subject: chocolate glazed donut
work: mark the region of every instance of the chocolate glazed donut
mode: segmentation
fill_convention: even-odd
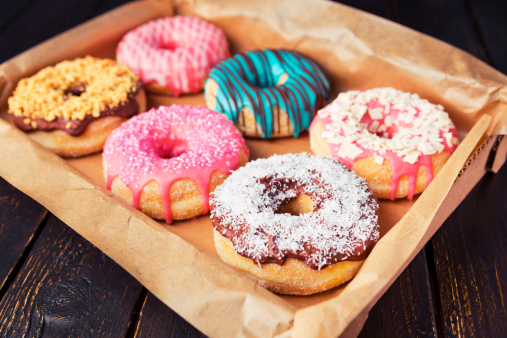
[[[210,201],[212,221],[215,228],[215,246],[220,257],[227,263],[242,271],[272,291],[285,294],[310,294],[326,290],[351,279],[355,274],[379,237],[378,226],[378,203],[365,181],[330,157],[318,157],[303,153],[297,154],[278,155],[252,162],[232,174],[212,195]]]
[[[312,171],[312,182],[324,189],[314,190],[306,189],[307,186],[301,182],[293,178],[278,178],[272,175],[257,179],[257,181],[265,186],[265,192],[269,200],[274,202],[271,207],[276,214],[281,212],[296,213],[298,206],[290,205],[286,207],[287,203],[293,200],[293,196],[300,196],[304,194],[306,200],[311,199],[311,209],[308,211],[318,213],[323,206],[324,201],[332,198],[329,187],[319,179],[317,171]],[[329,251],[328,258],[325,263],[319,265],[314,261],[308,260],[318,249],[310,243],[303,243],[302,250],[299,251],[287,250],[282,251],[276,243],[276,236],[270,235],[261,228],[258,230],[267,237],[269,252],[260,254],[245,253],[245,256],[251,258],[256,264],[273,263],[283,266],[287,258],[293,258],[302,261],[311,268],[315,270],[319,270],[333,264],[344,260],[355,261],[360,261],[365,259],[368,255],[374,243],[373,239],[367,239],[363,245],[358,245],[349,252],[345,253],[339,251],[334,248]],[[232,240],[235,246],[243,246],[242,240],[241,229],[234,231],[222,226],[220,219],[214,219],[213,224],[217,231],[226,237]],[[375,197],[371,194],[369,199],[363,203],[365,211],[371,206],[376,204]],[[297,203],[304,208],[303,203],[301,200]]]
[[[125,65],[117,65],[115,61],[88,56],[83,58],[62,61],[54,66],[46,67],[31,77],[20,80],[13,94],[8,100],[9,108],[8,112],[12,114],[14,124],[20,129],[27,132],[32,139],[61,156],[68,157],[78,157],[100,151],[108,135],[123,122],[135,115],[144,111],[146,107],[146,98],[139,78]]]
[[[239,54],[219,64],[212,69],[205,85],[205,97],[208,107],[226,115],[246,136],[267,138],[291,136],[297,137],[303,130],[308,129],[310,123],[317,111],[329,101],[329,82],[320,68],[312,59],[295,51],[281,50],[265,50]]]

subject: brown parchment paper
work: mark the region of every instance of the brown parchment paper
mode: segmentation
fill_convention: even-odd
[[[100,154],[65,161],[45,150],[9,124],[0,119],[0,175],[36,200],[120,264],[160,299],[203,332],[212,336],[335,336],[339,334],[356,334],[364,322],[367,311],[396,278],[443,221],[432,222],[440,204],[445,199],[465,161],[478,145],[485,132],[502,132],[506,131],[505,110],[506,77],[471,56],[443,43],[374,16],[335,3],[299,1],[258,1],[253,4],[241,1],[179,1],[175,6],[176,13],[197,15],[222,27],[228,37],[234,52],[271,47],[296,49],[314,57],[331,77],[333,93],[345,90],[389,85],[403,90],[415,92],[446,107],[465,139],[442,171],[426,191],[415,201],[382,201],[380,211],[381,239],[355,279],[347,285],[310,297],[278,296],[268,292],[217,259],[212,240],[211,224],[207,216],[169,226],[152,220],[118,201],[100,187],[104,185]],[[5,102],[18,80],[58,61],[88,54],[113,58],[116,44],[125,32],[143,22],[173,13],[173,5],[167,1],[151,2],[130,3],[30,50],[0,66],[0,116],[8,121]],[[274,153],[309,151],[308,137],[306,133],[297,139],[267,140],[247,140],[252,158],[267,157]],[[149,95],[149,106],[175,103],[204,104],[202,94],[177,98]]]

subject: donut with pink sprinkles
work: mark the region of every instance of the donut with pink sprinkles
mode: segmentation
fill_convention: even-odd
[[[203,107],[174,105],[169,107],[163,106],[132,118],[111,133],[105,144],[103,154],[103,167],[108,189],[119,198],[153,218],[164,220],[169,224],[174,220],[189,219],[209,212],[209,194],[230,175],[232,171],[248,162],[249,152],[244,140],[232,123],[220,114]]]

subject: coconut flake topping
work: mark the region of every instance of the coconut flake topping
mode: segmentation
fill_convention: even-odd
[[[308,265],[319,270],[329,265],[358,255],[358,251],[365,251],[367,245],[377,241],[379,237],[377,212],[378,204],[364,180],[332,158],[315,156],[305,153],[296,154],[276,155],[266,159],[258,159],[235,171],[211,195],[211,216],[214,222],[220,222],[222,235],[232,234],[232,241],[238,253],[259,263],[264,256],[283,260],[287,257],[299,256]],[[297,189],[286,188],[293,183],[312,198],[315,210],[297,216],[278,212],[283,204],[299,195]],[[267,178],[271,184],[265,184]]]

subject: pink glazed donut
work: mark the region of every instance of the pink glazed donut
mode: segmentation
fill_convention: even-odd
[[[394,199],[406,197],[411,200],[415,194],[421,193],[441,169],[459,144],[457,129],[442,106],[433,104],[417,95],[389,88],[377,88],[369,90],[342,92],[332,103],[320,110],[310,126],[310,140],[312,151],[317,155],[332,156],[367,180],[369,187],[378,198]]]
[[[174,105],[170,107],[163,106],[134,117],[112,132],[105,143],[103,155],[103,167],[108,189],[117,197],[155,219],[165,219],[169,224],[174,220],[188,219],[207,213],[209,209],[209,194],[229,176],[232,171],[248,163],[249,153],[244,140],[232,123],[220,114],[203,107]]]
[[[116,54],[118,63],[127,64],[142,81],[148,91],[178,96],[182,93],[196,93],[202,91],[206,76],[214,65],[229,57],[228,44],[225,36],[220,28],[198,18],[190,16],[177,16],[163,18],[151,21],[132,30],[125,35],[117,46]]]

